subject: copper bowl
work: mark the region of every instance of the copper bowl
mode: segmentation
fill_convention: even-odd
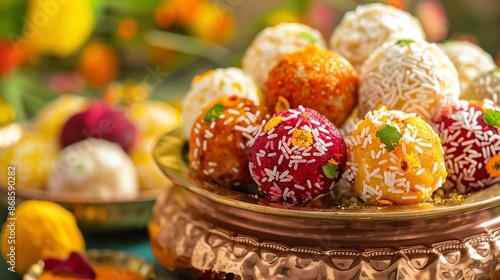
[[[496,185],[466,197],[439,204],[424,203],[412,206],[366,207],[353,207],[345,209],[337,206],[319,207],[314,205],[298,206],[274,203],[264,198],[227,189],[196,180],[190,172],[185,159],[186,146],[179,129],[162,137],[155,148],[155,157],[160,167],[176,185],[157,200],[149,227],[154,255],[162,265],[168,268],[192,268],[202,271],[214,271],[222,279],[230,272],[237,279],[490,279],[493,272],[500,269],[500,185]]]

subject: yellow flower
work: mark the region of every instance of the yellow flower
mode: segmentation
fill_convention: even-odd
[[[197,6],[195,10],[189,11],[192,15],[192,21],[187,28],[194,36],[200,39],[221,44],[228,42],[232,38],[234,30],[234,19],[232,14],[215,4],[208,1],[204,1]]]
[[[500,155],[498,154],[489,159],[486,165],[486,169],[490,177],[491,178],[500,176]]]
[[[414,154],[405,154],[403,159],[400,164],[401,168],[403,171],[410,170],[416,170],[420,169],[420,161],[416,155]]]
[[[307,131],[303,129],[297,129],[292,133],[291,142],[293,146],[301,146],[307,148],[313,143],[313,138],[311,132]]]
[[[0,99],[0,127],[4,125],[6,125],[14,121],[15,113],[13,108],[1,98]]]
[[[94,26],[93,17],[90,0],[31,0],[29,6],[22,39],[29,43],[40,53],[65,57],[69,56],[80,48],[90,35]]]

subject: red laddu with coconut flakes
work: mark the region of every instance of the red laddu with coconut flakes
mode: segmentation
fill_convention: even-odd
[[[437,127],[445,153],[445,163],[449,174],[446,182],[443,187],[447,191],[455,190],[460,194],[470,193],[492,185],[500,181],[500,108],[491,101],[486,99],[483,101],[461,101],[456,104],[443,107],[441,116]]]
[[[251,161],[249,165],[252,176],[262,192],[273,201],[282,201],[290,203],[304,203],[324,195],[334,188],[344,170],[346,161],[346,145],[343,138],[337,128],[323,116],[314,110],[301,107],[290,109],[274,115],[271,119],[262,125],[256,134],[252,146],[252,152]]]

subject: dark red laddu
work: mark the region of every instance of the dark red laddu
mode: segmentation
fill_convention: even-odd
[[[85,111],[75,114],[67,121],[62,130],[60,141],[63,148],[74,143],[91,137],[105,140],[119,144],[126,152],[130,151],[136,141],[137,131],[133,124],[128,120],[123,112],[116,108],[112,107],[106,103],[98,102],[90,105]]]

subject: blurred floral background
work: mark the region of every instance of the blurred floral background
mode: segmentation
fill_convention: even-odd
[[[262,28],[284,22],[302,22],[319,30],[327,40],[334,28],[346,11],[354,9],[357,5],[374,1],[312,0],[255,1],[245,0],[41,0],[1,0],[0,5],[0,126],[15,121],[22,121],[32,118],[39,110],[62,94],[73,94],[88,97],[104,98],[107,102],[127,104],[147,98],[171,101],[174,105],[189,86],[192,76],[214,67],[240,66],[243,53],[254,37]],[[410,12],[421,20],[430,41],[438,42],[448,39],[464,39],[477,43],[500,62],[500,54],[496,53],[500,46],[500,1],[490,0],[467,1],[463,0],[388,0],[380,1]]]

